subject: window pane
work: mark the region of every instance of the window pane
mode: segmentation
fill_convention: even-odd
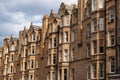
[[[99,30],[104,30],[104,18],[99,18]]]
[[[104,0],[99,0],[99,8],[104,8]]]

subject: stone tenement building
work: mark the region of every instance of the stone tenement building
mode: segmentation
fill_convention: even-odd
[[[0,49],[0,80],[120,80],[120,23],[120,0],[78,0],[78,6],[74,5],[68,5],[64,3],[61,3],[60,7],[57,13],[55,13],[52,9],[49,16],[45,14],[42,20],[42,26],[36,26],[31,22],[29,29],[24,28],[23,30],[19,32],[19,36],[20,37],[16,38],[11,35],[10,37],[5,37],[4,40],[4,44]]]

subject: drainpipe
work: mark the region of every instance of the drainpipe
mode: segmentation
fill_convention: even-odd
[[[119,72],[119,66],[118,61],[119,63],[118,59],[119,61],[119,55],[117,51],[118,46],[117,43],[118,45],[117,41],[118,37],[117,34],[118,36],[117,31],[118,24],[117,26],[118,20],[118,14],[117,16],[118,10],[118,6],[117,8],[118,5],[117,4],[118,0],[115,0],[115,52],[116,64],[116,74],[120,73]]]
[[[104,30],[105,37],[104,35],[105,41],[104,39],[105,48],[104,46],[105,50],[104,52],[105,56],[104,54],[105,57],[104,62],[105,62],[104,67],[104,80],[106,80],[107,77],[105,76],[107,76],[106,71],[106,64],[107,66],[106,61],[106,38],[107,40],[106,35],[106,0],[105,0],[104,5],[104,28],[105,32]]]

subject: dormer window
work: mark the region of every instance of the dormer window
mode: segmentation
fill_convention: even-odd
[[[57,30],[57,23],[54,23],[54,28],[53,32],[57,32],[58,28]]]
[[[11,45],[11,50],[14,50],[14,44]]]
[[[35,41],[36,40],[36,36],[34,32],[32,35],[32,41]]]
[[[64,16],[62,16],[61,19],[61,24],[63,27],[64,23]]]
[[[2,57],[2,52],[0,50],[0,57]]]
[[[49,26],[49,33],[51,33],[52,25],[51,23]]]
[[[25,44],[27,44],[28,40],[29,39],[25,38]]]
[[[66,26],[69,26],[69,15],[66,15],[65,18],[65,22]]]
[[[6,49],[6,53],[8,53],[8,46]]]

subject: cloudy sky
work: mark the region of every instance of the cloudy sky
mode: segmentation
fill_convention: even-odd
[[[33,23],[33,24],[41,26],[42,19],[44,14],[49,14],[52,8],[55,12],[57,12],[59,7],[60,7],[61,2],[65,2],[66,4],[70,4],[70,5],[75,3],[76,4],[77,4],[77,0],[0,0],[0,45],[4,44],[3,43],[4,36],[11,36],[9,35],[13,34],[13,36],[18,36],[20,30],[23,30],[24,26],[27,26],[27,28],[29,27],[31,20]]]

